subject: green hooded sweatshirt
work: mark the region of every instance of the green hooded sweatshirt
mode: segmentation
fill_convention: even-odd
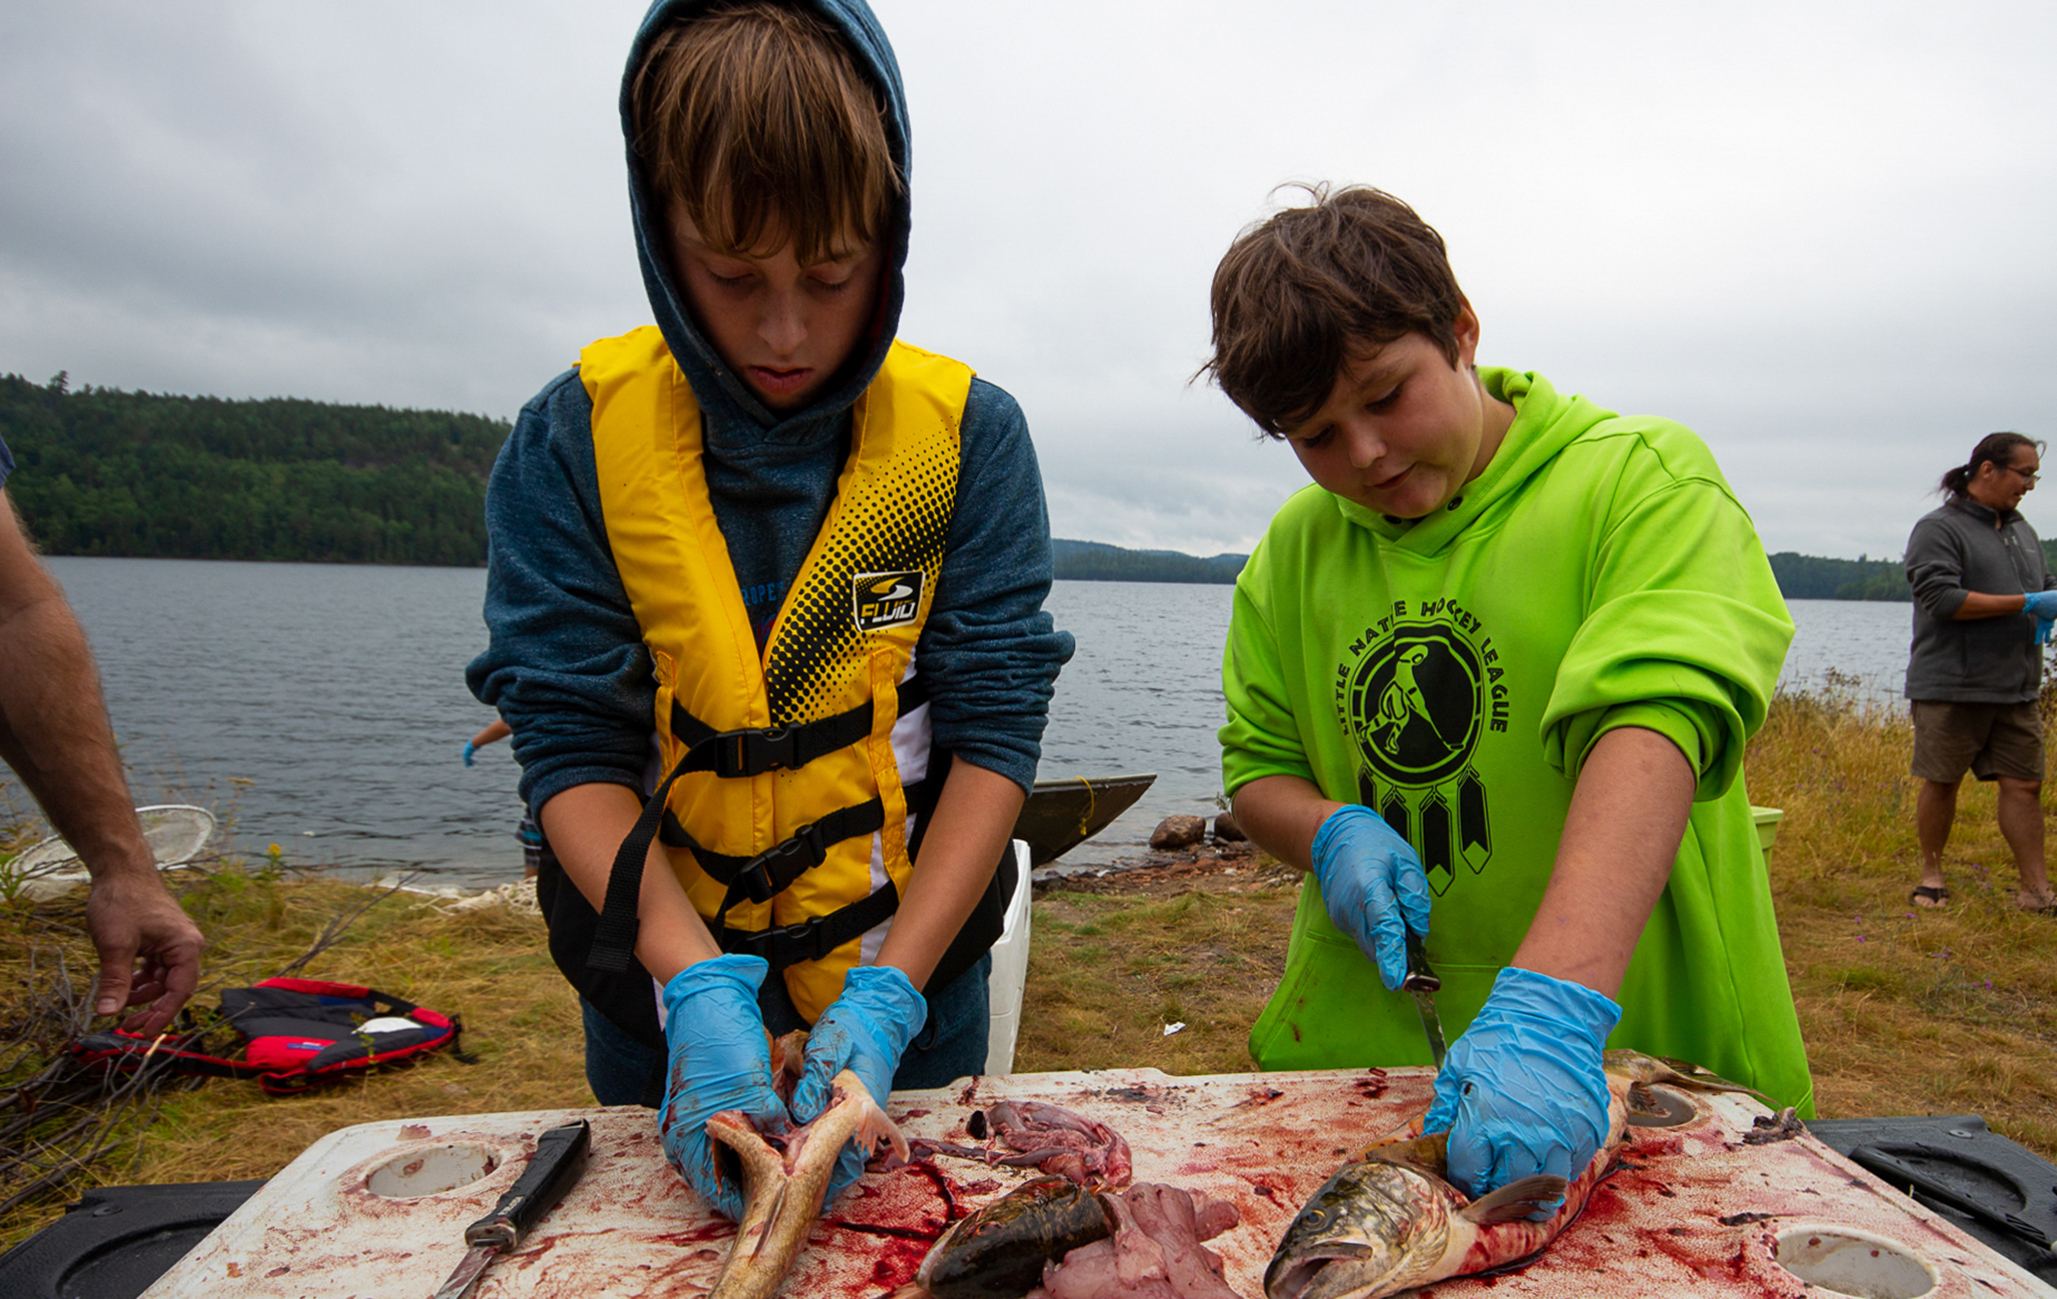
[[[1282,507],[1239,579],[1223,671],[1229,723],[1220,732],[1227,790],[1267,775],[1300,776],[1334,799],[1376,809],[1419,851],[1435,898],[1426,954],[1444,981],[1436,1007],[1452,1036],[1469,1024],[1530,926],[1550,875],[1579,768],[1599,736],[1620,725],[1654,729],[1673,741],[1697,771],[1695,804],[1667,886],[1648,922],[1617,997],[1625,1013],[1609,1044],[1691,1060],[1812,1114],[1812,1089],[1741,768],[1747,738],[1762,722],[1793,628],[1754,528],[1699,437],[1670,420],[1619,416],[1583,398],[1559,396],[1541,376],[1481,368],[1484,386],[1518,413],[1486,471],[1431,517],[1396,522],[1312,485]],[[1313,876],[1303,885],[1281,984],[1251,1032],[1251,1053],[1266,1070],[1431,1063],[1412,998],[1385,990],[1372,963],[1330,923]]]

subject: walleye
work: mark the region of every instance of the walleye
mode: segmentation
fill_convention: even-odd
[[[1446,1180],[1447,1133],[1378,1143],[1357,1155],[1314,1194],[1288,1229],[1265,1273],[1266,1299],[1380,1299],[1414,1287],[1515,1262],[1544,1248],[1578,1215],[1594,1185],[1613,1163],[1628,1126],[1641,1120],[1670,1125],[1693,1116],[1648,1087],[1662,1083],[1703,1091],[1754,1092],[1683,1061],[1657,1059],[1627,1050],[1609,1050],[1602,1056],[1610,1093],[1608,1140],[1575,1181],[1544,1175],[1522,1179],[1472,1202]],[[1526,1216],[1561,1195],[1564,1202],[1547,1221],[1529,1222]]]
[[[812,1123],[784,1133],[776,1147],[739,1111],[721,1111],[708,1118],[708,1136],[733,1151],[740,1159],[746,1204],[734,1243],[708,1299],[767,1299],[776,1294],[822,1209],[826,1189],[841,1150],[854,1138],[867,1156],[881,1142],[887,1142],[902,1160],[909,1154],[906,1140],[855,1074],[845,1069],[832,1080],[833,1105]]]
[[[895,1291],[889,1299],[983,1299],[997,1295],[1024,1295],[1042,1281],[1046,1264],[1063,1258],[1069,1251],[1106,1238],[1115,1230],[1114,1210],[1108,1198],[1058,1175],[1035,1178],[952,1224],[934,1243],[912,1282]]]
[[[1166,1185],[1138,1182],[1117,1195],[1089,1191],[1062,1177],[1036,1178],[956,1223],[937,1240],[910,1283],[893,1292],[889,1299],[999,1299],[1009,1296],[1044,1299],[1238,1299],[1223,1278],[1222,1258],[1200,1243],[1236,1226],[1241,1218],[1232,1204]]]

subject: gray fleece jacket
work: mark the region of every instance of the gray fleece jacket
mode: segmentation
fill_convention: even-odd
[[[2056,587],[2034,530],[2016,510],[1999,513],[1966,497],[1954,497],[1918,521],[1908,543],[1905,564],[1914,599],[1912,648],[1904,692],[1908,699],[1961,702],[2018,703],[2035,699],[2041,689],[2043,652],[2035,640],[2036,618],[2025,612],[1965,621],[1952,620],[1970,593],[2017,595]]]

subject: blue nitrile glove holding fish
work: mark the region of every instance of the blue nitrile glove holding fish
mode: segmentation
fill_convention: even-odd
[[[2035,637],[2038,644],[2048,644],[2051,639],[2053,623],[2057,623],[2057,591],[2048,590],[2029,593],[2025,596],[2024,610],[2034,616],[2037,620]]]
[[[1584,986],[1511,966],[1501,971],[1481,1012],[1451,1048],[1437,1078],[1434,1101],[1424,1120],[1424,1132],[1449,1131],[1447,1162],[1450,1182],[1474,1198],[1528,1176],[1547,1173],[1575,1181],[1599,1150],[1609,1131],[1609,1092],[1602,1068],[1602,1049],[1623,1011],[1612,1000]]]
[[[814,1023],[807,1041],[802,1075],[793,1095],[792,1114],[797,1123],[811,1123],[833,1104],[832,1079],[845,1068],[856,1074],[882,1109],[891,1093],[892,1082],[908,1044],[927,1022],[928,1004],[903,971],[891,966],[858,966],[847,973],[841,995]],[[842,1151],[823,1203],[829,1203],[863,1173],[865,1158],[853,1142]]]
[[[1323,820],[1312,843],[1312,865],[1329,917],[1376,965],[1387,989],[1398,990],[1406,976],[1406,931],[1428,934],[1432,899],[1421,863],[1413,848],[1371,809],[1360,805],[1346,805]]]
[[[741,1110],[762,1132],[782,1132],[789,1124],[789,1112],[772,1087],[769,1042],[756,994],[770,968],[762,958],[731,954],[688,966],[665,985],[662,995],[666,1011],[665,1032],[669,1058],[665,1099],[659,1115],[660,1138],[668,1160],[718,1212],[739,1222],[746,1204],[739,1179],[720,1176],[706,1125],[712,1114],[727,1110]]]

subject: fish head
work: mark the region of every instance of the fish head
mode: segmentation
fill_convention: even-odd
[[[1347,1164],[1314,1194],[1286,1232],[1265,1275],[1265,1299],[1375,1299],[1413,1287],[1442,1259],[1449,1243],[1451,1199],[1448,1189],[1414,1169],[1380,1159]]]

